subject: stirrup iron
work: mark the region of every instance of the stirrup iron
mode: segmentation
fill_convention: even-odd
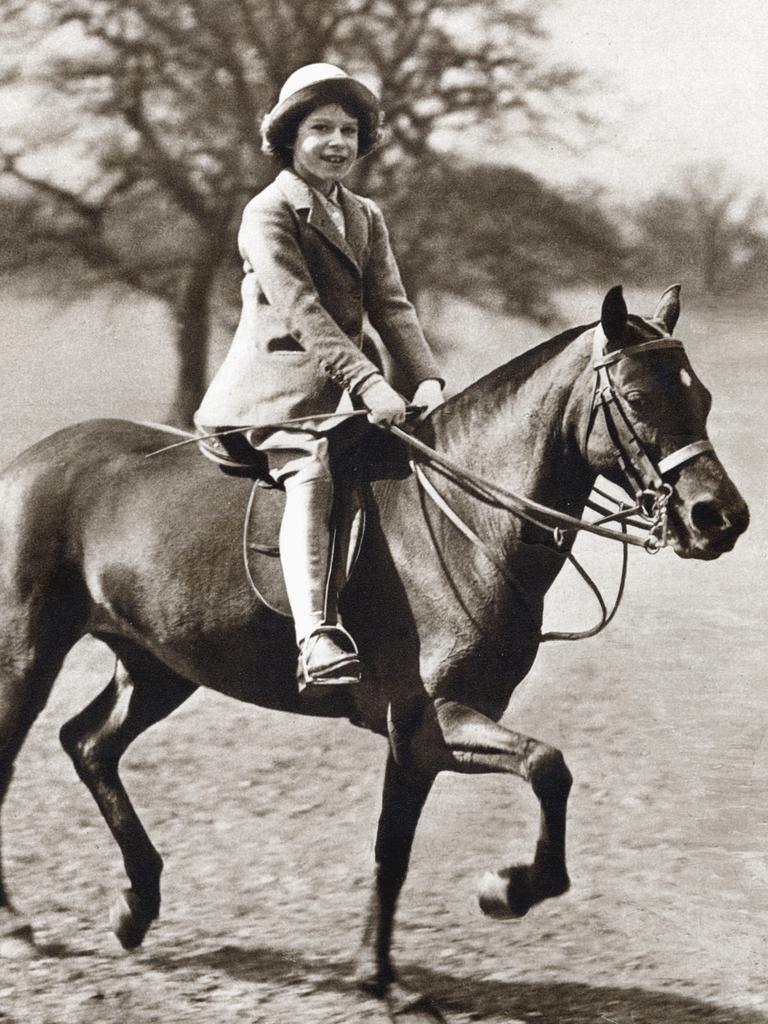
[[[361,669],[357,645],[349,633],[341,625],[322,625],[313,629],[302,642],[300,650],[300,661],[304,686],[319,685],[353,685],[359,683],[361,678]],[[312,666],[312,655],[319,639],[326,635],[333,640],[340,651],[339,656],[325,664]]]

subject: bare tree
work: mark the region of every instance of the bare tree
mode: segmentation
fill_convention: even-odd
[[[381,95],[390,126],[387,144],[361,166],[360,183],[395,211],[413,207],[401,194],[415,182],[414,165],[430,165],[430,140],[439,128],[460,128],[503,111],[515,111],[528,130],[541,130],[552,104],[573,92],[575,71],[546,64],[538,20],[521,0],[233,0],[55,0],[0,0],[0,21],[10,45],[3,72],[5,87],[34,89],[37,100],[34,122],[0,147],[3,173],[22,190],[13,246],[7,246],[3,264],[9,270],[47,261],[87,286],[112,281],[167,302],[176,321],[179,373],[172,420],[188,424],[205,386],[206,358],[214,298],[222,294],[228,308],[234,294],[234,225],[245,200],[266,182],[270,169],[259,151],[258,124],[288,73],[304,63],[329,59],[365,76]],[[418,290],[417,260],[409,260],[411,283]]]
[[[712,163],[686,168],[673,191],[662,191],[642,204],[634,218],[638,232],[635,265],[638,276],[646,280],[665,280],[687,274],[694,288],[711,294],[719,294],[729,289],[750,287],[757,271],[764,272],[768,260],[767,205],[764,193],[753,193],[731,177],[722,163]]]

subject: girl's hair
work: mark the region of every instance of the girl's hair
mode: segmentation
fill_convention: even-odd
[[[323,105],[337,103],[349,116],[358,119],[358,157],[365,156],[378,145],[381,135],[381,114],[379,109],[351,94],[344,86],[344,80],[328,80],[306,89],[306,97],[298,96],[285,105],[283,110],[279,106],[264,116],[261,123],[262,151],[271,156],[283,167],[290,167],[293,161],[293,149],[300,123],[314,110]]]

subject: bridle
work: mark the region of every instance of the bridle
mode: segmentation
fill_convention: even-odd
[[[671,337],[658,338],[605,353],[605,337],[599,324],[594,331],[592,367],[596,374],[592,403],[582,445],[584,452],[598,411],[602,411],[618,463],[634,493],[635,505],[629,505],[596,488],[592,492],[620,506],[619,512],[608,512],[592,499],[586,506],[604,514],[596,521],[581,519],[532,500],[464,468],[399,427],[393,426],[388,430],[425,458],[412,464],[420,483],[425,481],[424,467],[437,468],[462,489],[550,533],[557,548],[562,548],[568,535],[585,532],[628,545],[641,546],[653,554],[667,544],[667,506],[675,489],[663,478],[675,469],[714,448],[707,438],[686,445],[656,462],[648,454],[612,382],[609,368],[624,358],[632,358],[665,349],[683,350],[683,342]],[[618,522],[645,531],[645,537],[607,529],[605,523]]]
[[[500,559],[451,506],[427,475],[426,468],[434,469],[461,489],[490,506],[505,510],[551,534],[555,547],[562,550],[569,536],[584,532],[620,542],[623,546],[621,581],[610,613],[597,585],[569,550],[565,554],[597,598],[602,620],[592,629],[576,632],[552,632],[541,635],[541,640],[574,640],[593,636],[605,628],[615,615],[623,595],[627,569],[627,554],[629,545],[640,546],[650,553],[656,553],[668,544],[668,506],[675,489],[664,477],[701,454],[714,450],[711,442],[704,438],[685,445],[656,462],[650,457],[612,381],[610,369],[622,359],[640,357],[663,350],[684,350],[680,339],[665,336],[606,352],[606,337],[599,322],[593,332],[592,367],[595,372],[593,396],[583,443],[584,453],[598,413],[602,412],[608,434],[614,446],[614,454],[634,497],[634,505],[629,505],[596,487],[591,493],[615,505],[615,510],[608,509],[591,495],[585,505],[600,516],[595,522],[571,516],[527,498],[465,469],[399,427],[391,426],[389,430],[424,458],[411,460],[411,466],[421,489],[460,532],[484,553],[511,587],[519,593],[519,588]],[[627,527],[639,529],[644,536],[629,534]],[[619,531],[607,528],[612,521],[620,526]]]
[[[665,350],[685,351],[682,341],[670,336],[653,339],[609,352],[605,351],[606,337],[599,322],[594,330],[593,339],[592,368],[596,371],[593,398],[584,445],[584,452],[598,411],[602,411],[607,431],[614,446],[614,454],[626,480],[633,489],[636,505],[631,514],[638,514],[649,524],[644,547],[654,553],[667,545],[668,507],[674,488],[664,479],[666,475],[700,455],[714,450],[711,442],[705,438],[685,445],[655,463],[649,456],[611,379],[610,368],[625,358],[634,358]]]
[[[564,551],[569,536],[584,532],[623,544],[621,578],[610,613],[599,589],[569,549],[565,555],[594,594],[601,610],[601,621],[591,629],[577,632],[552,632],[541,635],[540,640],[575,640],[595,635],[611,622],[620,604],[626,579],[628,546],[640,546],[650,553],[656,553],[668,544],[668,506],[675,489],[664,477],[700,455],[714,450],[706,437],[685,445],[656,462],[650,457],[611,379],[610,368],[625,358],[635,358],[663,350],[683,350],[683,343],[674,337],[664,336],[606,352],[606,337],[599,322],[593,332],[592,367],[595,372],[593,396],[581,448],[586,454],[589,437],[601,410],[616,458],[635,500],[631,505],[594,486],[585,506],[599,515],[595,522],[575,517],[511,491],[463,467],[408,432],[394,425],[384,427],[422,458],[409,460],[420,490],[472,544],[478,547],[518,595],[521,590],[500,558],[456,512],[426,473],[429,468],[484,504],[508,512],[550,534],[556,550]],[[339,413],[302,417],[272,425],[277,430],[280,426],[337,418]],[[147,454],[151,456],[200,440],[197,435]],[[248,431],[250,427],[237,427],[203,436],[215,437]],[[365,416],[365,409],[343,414]],[[629,527],[640,531],[640,536],[628,532]],[[618,524],[619,530],[608,528],[610,523]],[[614,509],[605,508],[604,501],[614,505]]]

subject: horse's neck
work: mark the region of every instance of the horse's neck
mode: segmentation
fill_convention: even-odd
[[[588,337],[563,335],[497,369],[451,400],[434,418],[435,445],[461,465],[531,499],[563,511],[580,513],[594,480],[580,450],[591,402]]]
[[[495,508],[449,478],[427,468],[427,477],[457,516],[481,539],[482,547],[461,538],[461,529],[453,515],[433,504],[415,478],[380,481],[375,487],[379,518],[384,538],[382,564],[395,564],[409,593],[409,608],[416,617],[425,616],[435,634],[458,629],[454,644],[488,643],[495,652],[494,637],[514,637],[521,650],[536,639],[541,623],[544,596],[562,567],[565,557],[541,529],[529,526],[505,509]],[[555,339],[519,360],[498,369],[437,409],[419,431],[420,437],[460,466],[547,506],[578,515],[594,482],[581,450],[592,400],[588,343],[573,332],[567,338]],[[438,624],[433,621],[434,609],[442,604],[447,614]]]
[[[555,339],[483,378],[436,410],[419,432],[421,437],[460,466],[539,503],[572,514],[580,514],[594,481],[581,450],[592,400],[589,343],[575,331]],[[427,469],[428,477],[451,508],[481,540],[487,551],[463,541],[447,516],[434,506],[414,478],[383,481],[376,487],[380,520],[386,539],[387,553],[414,588],[411,598],[416,610],[422,595],[440,587],[446,578],[461,607],[468,610],[467,628],[483,636],[514,635],[520,643],[526,642],[526,629],[534,639],[540,626],[544,596],[563,565],[564,555],[539,528],[530,527],[517,516],[480,500],[462,485]],[[457,620],[447,615],[446,628],[454,628]]]

